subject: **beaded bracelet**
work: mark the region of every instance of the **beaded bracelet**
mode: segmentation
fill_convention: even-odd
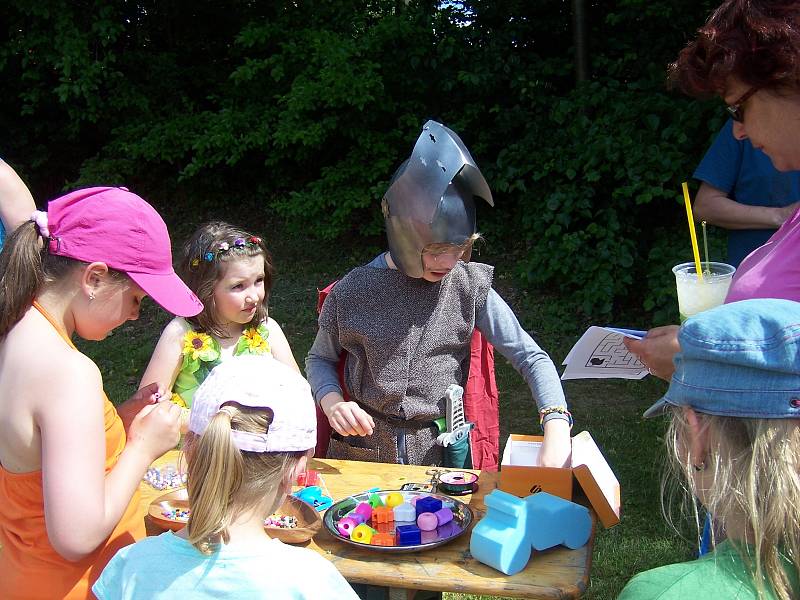
[[[572,428],[574,422],[571,414],[567,408],[562,406],[554,406],[550,407],[547,407],[539,411],[539,420],[540,426],[544,427],[544,420],[547,415],[554,414],[560,414],[565,416],[569,424],[570,428]]]

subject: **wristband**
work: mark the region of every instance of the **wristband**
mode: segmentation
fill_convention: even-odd
[[[563,406],[552,406],[544,408],[539,411],[539,420],[540,426],[544,427],[544,421],[545,417],[551,414],[557,414],[564,415],[569,424],[570,428],[572,428],[574,422],[571,414],[567,408]]]

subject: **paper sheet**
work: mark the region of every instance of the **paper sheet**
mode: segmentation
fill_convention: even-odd
[[[622,341],[625,336],[635,339],[641,339],[647,332],[619,328],[592,326],[583,335],[568,353],[562,364],[567,365],[560,379],[610,378],[641,379],[648,374],[646,367],[633,355],[627,350]]]

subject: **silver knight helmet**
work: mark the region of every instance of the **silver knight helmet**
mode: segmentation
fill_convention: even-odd
[[[397,267],[409,277],[421,278],[423,274],[422,252],[426,245],[439,243],[462,245],[476,232],[475,197],[485,200],[489,205],[494,206],[492,195],[488,185],[469,152],[457,134],[440,123],[430,120],[423,127],[410,158],[403,163],[394,175],[382,202],[390,253]],[[465,253],[464,260],[469,260],[469,253]]]

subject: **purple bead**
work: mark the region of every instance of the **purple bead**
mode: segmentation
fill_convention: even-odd
[[[417,518],[417,525],[421,531],[432,531],[436,529],[438,525],[438,521],[436,516],[434,513],[426,512],[420,514]]]
[[[446,507],[444,507],[434,513],[437,519],[438,525],[439,526],[443,525],[452,521],[453,519],[453,513],[451,509]]]

